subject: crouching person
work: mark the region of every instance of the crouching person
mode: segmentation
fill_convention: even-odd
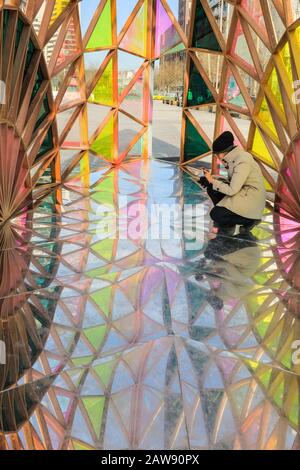
[[[228,179],[225,180],[217,176],[213,176],[209,171],[203,169],[205,177],[200,178],[201,185],[206,188],[208,194],[212,200],[215,206],[210,213],[211,217],[219,231],[229,234],[234,234],[237,225],[241,226],[240,233],[245,234],[251,231],[261,220],[265,208],[266,200],[266,191],[261,170],[257,162],[253,159],[252,155],[241,148],[234,146],[234,135],[230,132],[224,132],[213,144],[213,151],[223,163],[228,172]]]

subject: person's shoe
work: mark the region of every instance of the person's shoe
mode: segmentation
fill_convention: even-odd
[[[255,227],[261,223],[261,220],[255,220],[251,225],[243,226],[241,226],[239,231],[240,235],[246,235],[250,234],[250,233]]]

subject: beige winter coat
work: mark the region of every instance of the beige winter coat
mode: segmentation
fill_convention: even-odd
[[[251,219],[261,219],[265,208],[266,200],[266,191],[262,173],[258,164],[253,158],[251,154],[237,147],[225,156],[225,162],[228,166],[228,170],[229,184],[219,180],[215,176],[213,180],[213,189],[219,191],[227,196],[217,205],[226,208],[238,215]]]

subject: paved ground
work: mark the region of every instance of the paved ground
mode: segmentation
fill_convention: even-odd
[[[160,102],[154,102],[153,127],[153,155],[161,157],[176,156],[180,156],[180,142],[182,119],[182,109],[178,107],[166,105]],[[200,124],[210,139],[212,140],[214,135],[215,114],[207,111],[200,111],[196,110],[191,113]],[[248,137],[249,121],[242,119],[236,119],[239,128],[245,137]]]
[[[297,344],[300,330],[299,299],[299,240],[296,220],[272,215],[267,209],[262,224],[254,230],[253,236],[213,237],[209,215],[211,205],[205,192],[176,166],[163,161],[141,160],[112,167],[103,165],[90,175],[90,185],[78,176],[64,185],[61,205],[55,204],[56,194],[14,221],[13,230],[6,230],[3,238],[9,247],[3,255],[0,312],[9,315],[5,331],[0,338],[7,338],[7,365],[0,367],[0,449],[99,450],[239,450],[299,450],[299,372]]]

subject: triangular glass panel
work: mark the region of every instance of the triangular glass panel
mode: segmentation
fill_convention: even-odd
[[[82,147],[81,134],[82,134],[81,129],[82,116],[79,114],[69,131],[64,141],[61,146],[63,147],[61,148],[70,148],[79,149]],[[60,113],[63,114],[65,113]]]
[[[128,153],[127,158],[139,158],[142,156],[143,150],[143,143],[144,137],[141,137],[138,141],[131,149]]]
[[[268,2],[271,15],[273,23],[273,25],[277,38],[278,43],[279,41],[285,32],[286,28],[272,1],[273,0],[265,0]]]
[[[88,121],[88,134],[90,139],[99,127],[99,125],[103,122],[107,115],[110,109],[105,106],[97,105],[99,104],[88,103],[87,105]]]
[[[237,23],[233,40],[231,52],[235,56],[240,60],[253,67],[254,67],[253,61],[251,55],[247,42],[240,20],[238,19]]]
[[[157,1],[156,18],[156,27],[155,50],[155,57],[158,57],[165,52],[181,42],[181,38],[176,29],[165,9],[160,0]]]
[[[258,116],[261,119],[265,126],[267,126],[271,132],[274,136],[279,145],[280,141],[278,137],[277,132],[268,104],[265,97],[264,97],[262,102]]]
[[[166,51],[162,56],[163,57],[167,57],[172,54],[175,55],[176,53],[176,55],[180,54],[184,54],[185,50],[186,50],[184,45],[181,41],[181,43],[177,45],[171,49]]]
[[[96,154],[111,162],[114,160],[114,124],[115,118],[112,113],[108,120],[104,126],[100,131],[97,136],[91,144],[91,150]]]
[[[119,113],[119,127],[118,125],[119,131],[119,156],[121,156],[128,148],[133,139],[141,130],[142,126],[128,117],[121,113]]]
[[[113,58],[111,58],[93,90],[88,100],[91,103],[95,103],[104,105],[109,106],[113,106],[114,102],[113,89]]]
[[[220,87],[221,77],[223,69],[224,59],[223,55],[203,52],[196,52],[197,57],[200,62],[212,84],[218,93]]]
[[[74,102],[79,101],[84,98],[84,84],[80,78],[79,67],[77,66],[73,74],[68,78],[67,83],[68,85],[60,103],[60,107],[68,104]],[[51,82],[52,84],[53,95],[56,97],[65,81],[67,75],[70,67],[66,67],[66,68],[62,70],[59,74],[52,78]]]
[[[215,123],[216,117],[216,107],[215,105],[211,105],[208,110],[204,108],[196,109],[191,108],[189,111],[191,113],[193,117],[201,127],[206,134],[210,139],[212,142],[214,138]]]
[[[137,4],[137,0],[126,0],[126,2],[123,0],[116,0],[117,22],[117,33],[119,34],[125,25],[126,22],[132,13],[134,8]]]
[[[271,55],[271,54],[270,50],[269,50],[261,39],[251,27],[249,29],[256,47],[257,54],[260,60],[261,66],[262,64],[262,69],[265,70],[267,65],[269,62]]]
[[[270,76],[268,83],[268,87],[272,92],[283,113],[284,113],[284,105],[280,88],[279,83],[278,76],[275,68],[274,68]]]
[[[266,31],[266,27],[263,13],[261,7],[260,0],[242,0],[241,5],[253,19],[258,26],[262,28],[262,30]]]
[[[120,44],[120,48],[141,56],[146,57],[147,53],[147,20],[148,16],[147,15],[148,11],[147,7],[148,3],[148,0],[145,0],[142,6],[137,14],[133,20],[130,26],[122,40]]]
[[[51,26],[57,19],[67,7],[71,2],[71,0],[56,0],[54,6],[50,22],[49,26]]]
[[[190,67],[190,73],[189,86],[187,100],[187,106],[198,106],[206,104],[213,103],[214,102],[214,98],[210,90],[200,74],[194,63],[191,58]]]
[[[244,98],[236,81],[233,75],[228,70],[228,74],[224,93],[224,102],[226,103],[233,104],[240,107],[241,108],[247,108]]]
[[[273,160],[269,150],[265,143],[265,142],[258,128],[256,128],[252,148],[253,153],[263,162],[275,169],[277,168]]]
[[[138,76],[135,83],[129,92],[125,97],[121,103],[120,108],[140,120],[144,119],[143,118],[143,107],[144,103],[143,99],[144,79],[143,80],[144,74],[142,71]]]
[[[198,131],[186,115],[186,127],[185,136],[184,157],[184,161],[188,161],[205,154],[209,152],[210,148]]]
[[[63,173],[72,162],[77,159],[78,153],[77,154],[76,151],[69,149],[61,149],[60,152],[60,160],[61,172]]]
[[[118,51],[118,91],[120,96],[125,88],[130,84],[137,72],[144,62],[144,59],[123,51]]]
[[[105,58],[108,52],[109,51],[97,51],[95,52],[89,52],[84,54],[85,73],[85,77],[87,85],[91,82],[99,69]]]
[[[82,398],[82,402],[86,412],[88,416],[93,429],[98,439],[100,437],[100,433],[102,425],[102,419],[105,402],[105,396],[96,396],[94,397],[86,397]],[[99,337],[99,335],[96,330],[96,335],[97,333]]]
[[[41,25],[45,10],[46,2],[45,0],[44,0],[33,21],[33,26],[35,31],[38,36],[39,34]]]
[[[193,34],[192,47],[210,50],[217,51],[221,52],[221,48],[213,30],[209,20],[206,14],[201,2],[198,0],[196,8],[195,21]]]
[[[99,48],[108,48],[112,45],[113,41],[112,32],[112,21],[111,10],[112,12],[111,0],[107,0],[106,4],[101,14],[91,35],[87,44],[86,50],[93,50]]]
[[[251,125],[251,121],[249,117],[249,116],[244,115],[244,118],[242,113],[234,112],[229,110],[230,115],[234,122],[246,141],[248,140],[249,130]]]
[[[63,44],[61,48],[55,65],[55,69],[62,66],[63,63],[68,63],[72,57],[80,52],[80,39],[78,33],[78,29],[76,26],[76,21],[73,15],[72,15],[68,23],[67,31],[64,40]]]

